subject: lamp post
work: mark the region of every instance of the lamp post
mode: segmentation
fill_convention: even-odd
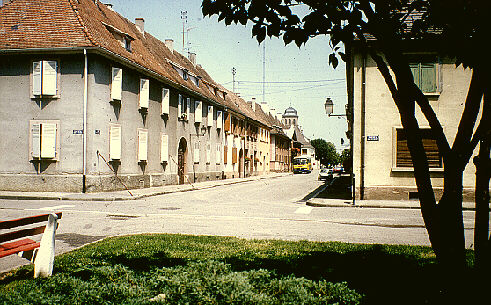
[[[335,116],[336,117],[344,117],[348,120],[348,124],[350,124],[350,118],[348,118],[347,114],[333,114],[334,106],[334,104],[331,98],[326,98],[324,105],[326,113],[329,117]],[[354,206],[355,204],[355,180],[354,169],[352,165],[350,176],[351,183],[352,203]],[[353,146],[350,138],[350,150],[352,158],[353,158]],[[352,119],[351,122],[352,124]]]
[[[325,109],[326,113],[329,117],[333,116],[340,117],[346,117],[346,114],[333,114],[334,106],[333,102],[331,98],[326,98],[326,100],[324,104]]]

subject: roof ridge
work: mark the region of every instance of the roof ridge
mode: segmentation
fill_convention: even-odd
[[[76,6],[75,0],[68,0],[69,3],[76,16],[77,20],[78,20],[87,39],[95,46],[100,46],[92,36],[89,31],[85,25],[85,24],[82,17],[80,16],[77,5]]]

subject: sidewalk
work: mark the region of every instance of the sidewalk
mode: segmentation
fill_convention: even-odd
[[[23,200],[65,200],[88,201],[112,201],[135,200],[153,196],[171,193],[182,192],[205,189],[221,186],[260,180],[265,179],[269,179],[292,175],[290,172],[284,172],[282,173],[271,173],[259,176],[253,176],[245,178],[238,178],[200,182],[191,184],[177,185],[168,185],[164,186],[147,188],[126,190],[109,192],[87,193],[74,193],[52,192],[20,192],[0,191],[0,199]]]
[[[355,204],[354,206],[352,200],[336,199],[332,199],[312,198],[305,203],[308,205],[314,207],[347,207],[370,208],[389,208],[412,209],[420,209],[420,204],[418,200],[355,200]],[[474,210],[474,202],[463,202],[463,210]]]

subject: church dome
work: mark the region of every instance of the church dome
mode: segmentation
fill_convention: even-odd
[[[298,117],[297,112],[294,108],[290,107],[288,107],[285,111],[283,115],[283,117]]]

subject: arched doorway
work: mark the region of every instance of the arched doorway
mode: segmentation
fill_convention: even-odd
[[[244,177],[244,156],[243,149],[240,149],[239,154],[239,166],[238,170],[239,172],[239,176],[240,178]]]
[[[180,184],[184,184],[185,182],[185,177],[187,174],[187,142],[185,138],[181,138],[179,143],[178,152],[178,175],[179,179],[178,183]]]

